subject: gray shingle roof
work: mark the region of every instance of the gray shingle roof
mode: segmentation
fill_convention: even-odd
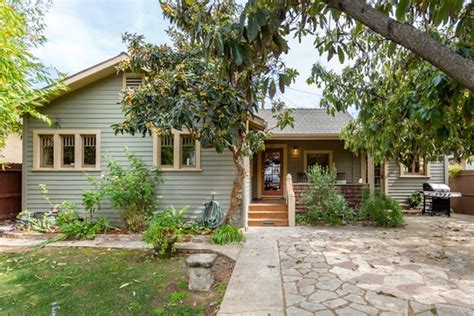
[[[282,130],[277,128],[272,131],[274,136],[283,135],[295,136],[314,135],[336,135],[340,134],[342,130],[353,118],[347,113],[336,112],[335,117],[327,113],[326,109],[305,108],[293,109],[294,124],[294,128],[288,127]],[[266,120],[268,128],[275,126],[275,120],[272,116],[271,109],[260,109],[256,115]]]

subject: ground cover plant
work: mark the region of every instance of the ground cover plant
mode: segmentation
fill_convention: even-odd
[[[0,253],[0,315],[50,315],[52,302],[58,302],[60,307],[59,315],[196,315],[213,314],[221,302],[234,264],[228,259],[219,257],[215,265],[216,284],[209,293],[192,292],[187,290],[187,273],[185,265],[185,257],[179,256],[167,259],[158,259],[149,251],[91,249],[86,248],[76,249],[63,249],[45,248],[46,249],[15,253]]]
[[[228,223],[224,223],[215,230],[213,232],[211,238],[213,243],[221,245],[240,242],[244,240],[244,236],[241,230],[237,227],[233,225]]]
[[[313,165],[307,172],[308,180],[311,184],[303,194],[302,196],[302,200],[307,206],[307,213],[304,220],[300,217],[298,221],[303,221],[309,223],[314,223],[319,221],[323,221],[335,224],[341,223],[343,221],[352,220],[354,217],[354,210],[349,208],[345,199],[336,186],[336,178],[337,172],[334,166],[330,169],[317,165]]]
[[[410,207],[415,208],[417,208],[421,203],[423,199],[423,194],[420,192],[413,192],[408,198],[410,206]]]
[[[359,214],[360,219],[370,221],[382,226],[389,227],[400,227],[404,225],[404,216],[402,212],[400,204],[380,190],[376,190],[371,194],[368,189],[364,193],[363,200]]]

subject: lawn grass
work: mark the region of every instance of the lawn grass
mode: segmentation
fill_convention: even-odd
[[[150,252],[128,250],[82,249],[65,248],[59,249],[48,248],[18,253],[0,253],[0,315],[50,315],[52,302],[58,302],[60,307],[59,315],[202,315],[209,311],[209,304],[219,304],[222,299],[227,281],[222,281],[209,293],[195,293],[187,290],[187,273],[183,255],[167,259],[160,259],[152,256]]]

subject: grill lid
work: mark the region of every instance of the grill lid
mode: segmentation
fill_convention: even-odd
[[[423,183],[423,191],[427,191],[446,192],[450,192],[450,187],[444,184],[428,183]]]

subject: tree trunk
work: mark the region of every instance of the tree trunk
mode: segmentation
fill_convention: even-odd
[[[231,196],[230,205],[225,217],[224,221],[231,221],[235,220],[236,215],[241,211],[243,183],[245,176],[245,169],[242,163],[242,158],[237,148],[234,147],[230,150],[232,151],[233,159],[234,164],[237,170],[236,176],[233,182],[233,187],[231,192]]]
[[[363,0],[323,0],[329,7],[345,13],[352,18],[367,26],[375,32],[392,41],[410,50],[420,57],[426,60],[439,69],[470,90],[474,92],[474,61],[473,61],[458,54],[445,45],[441,44],[427,34],[419,30],[408,24],[402,24],[374,8]]]

